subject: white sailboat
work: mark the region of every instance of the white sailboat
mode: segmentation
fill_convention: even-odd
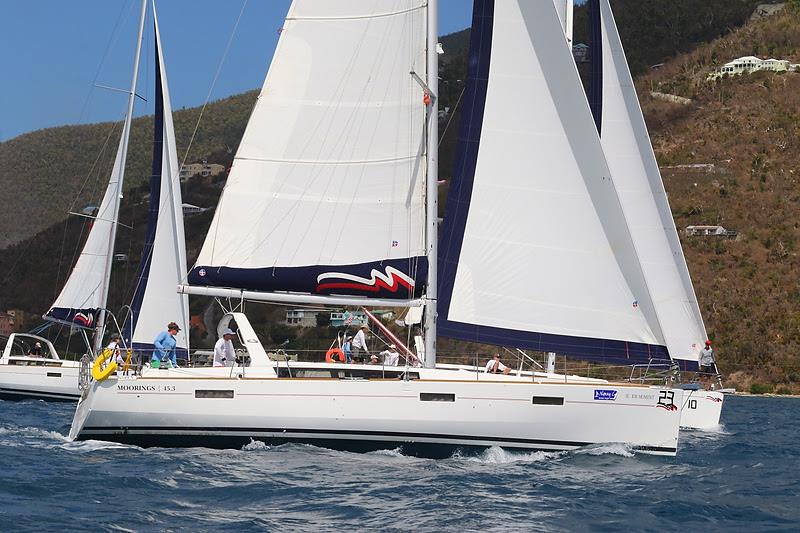
[[[156,104],[153,159],[148,230],[130,313],[125,324],[125,346],[144,352],[152,351],[152,341],[168,322],[175,320],[183,330],[176,339],[180,351],[188,351],[187,335],[189,322],[187,296],[175,294],[174,288],[186,271],[185,248],[177,158],[169,97],[161,52],[158,46],[156,61]],[[127,111],[116,159],[103,199],[79,258],[60,294],[44,318],[49,321],[56,322],[80,329],[90,353],[99,354],[108,316],[106,306],[127,151],[147,4],[145,0],[142,4],[133,73]],[[80,398],[79,381],[80,361],[62,360],[52,343],[43,338],[27,334],[14,334],[9,340],[0,359],[0,394],[10,398],[36,398],[54,400],[76,401]],[[43,356],[29,356],[25,347],[37,342],[43,345]],[[94,330],[94,342],[90,343],[87,332]]]
[[[593,60],[602,63],[593,65],[593,81],[590,99],[603,147],[643,270],[647,287],[655,307],[655,318],[659,325],[669,357],[684,371],[697,371],[700,352],[707,338],[707,334],[655,156],[610,4],[608,0],[591,0],[594,36],[592,50],[602,50],[600,54],[593,55]],[[697,389],[686,390],[682,406],[682,427],[702,429],[718,427],[724,399],[722,392]]]
[[[564,450],[597,443],[622,442],[647,453],[674,455],[677,451],[680,390],[538,373],[492,374],[471,366],[436,365],[437,299],[443,299],[438,316],[443,332],[508,345],[555,342],[582,347],[590,334],[598,339],[591,349],[619,355],[659,345],[642,306],[633,305],[644,282],[577,73],[553,2],[476,0],[474,9],[470,69],[458,188],[476,190],[447,207],[442,270],[437,269],[437,2],[420,0],[337,1],[295,0],[289,10],[267,78],[246,130],[201,254],[181,292],[228,298],[243,305],[245,300],[392,307],[425,306],[424,368],[384,367],[372,365],[278,361],[270,358],[243,312],[227,312],[218,331],[236,325],[241,362],[222,368],[143,369],[141,374],[94,381],[78,403],[70,434],[75,439],[102,439],[146,445],[242,446],[254,439],[275,443],[297,441],[353,450],[402,447],[406,452],[436,456],[458,446]],[[460,254],[448,253],[457,239]]]

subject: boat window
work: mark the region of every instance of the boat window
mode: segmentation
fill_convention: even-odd
[[[378,368],[374,369],[352,368],[299,368],[287,367],[280,364],[276,370],[279,378],[302,378],[353,379],[404,379],[406,372],[402,369],[391,369],[393,370]],[[419,372],[408,372],[408,379],[412,380],[419,379]]]
[[[60,377],[63,375],[59,372],[47,372],[47,377]]]
[[[447,393],[420,393],[420,401],[426,401],[449,402],[455,402],[455,394]]]
[[[533,405],[564,405],[564,398],[562,397],[533,396],[532,401]]]
[[[205,398],[228,399],[232,399],[234,396],[234,390],[195,390],[195,398]]]

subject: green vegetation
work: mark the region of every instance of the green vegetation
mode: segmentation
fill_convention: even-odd
[[[773,392],[773,386],[769,384],[757,383],[753,383],[750,388],[750,394],[769,394]]]

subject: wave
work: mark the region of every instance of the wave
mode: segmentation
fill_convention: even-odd
[[[242,446],[241,451],[258,451],[269,450],[273,448],[265,443],[266,442],[251,439],[250,443],[246,444],[247,445]]]
[[[615,455],[625,457],[634,457],[635,455],[633,448],[629,445],[621,443],[601,443],[580,448],[572,452],[575,455],[589,455],[593,456],[610,455]]]
[[[506,449],[497,446],[493,446],[476,455],[464,455],[460,452],[456,452],[451,459],[462,459],[471,462],[489,464],[529,463],[555,460],[565,456],[568,452],[560,451],[517,451]]]

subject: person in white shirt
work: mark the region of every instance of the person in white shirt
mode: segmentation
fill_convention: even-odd
[[[511,369],[503,364],[500,360],[500,354],[495,354],[493,358],[488,361],[485,367],[485,373],[498,373],[509,374]]]
[[[379,354],[384,357],[384,366],[397,366],[399,362],[399,354],[396,349],[396,344],[390,344],[389,349],[383,351]]]
[[[235,332],[230,329],[226,329],[223,333],[222,337],[215,343],[213,365],[215,367],[223,367],[232,365],[235,360],[235,351],[231,339],[235,336]]]
[[[708,389],[708,383],[710,380],[712,375],[716,374],[715,367],[715,359],[711,341],[707,340],[705,343],[705,347],[701,350],[698,363],[699,365],[699,371],[698,376],[700,381],[704,388]]]
[[[366,334],[368,327],[367,325],[362,325],[358,332],[352,340],[352,352],[354,361],[358,362],[362,362],[366,359],[361,354],[362,350],[366,356],[370,355],[367,347]]]
[[[120,345],[121,337],[117,334],[111,335],[109,344],[106,347],[106,349],[111,351],[112,355],[109,361],[115,361],[119,365],[124,364],[124,359]]]

